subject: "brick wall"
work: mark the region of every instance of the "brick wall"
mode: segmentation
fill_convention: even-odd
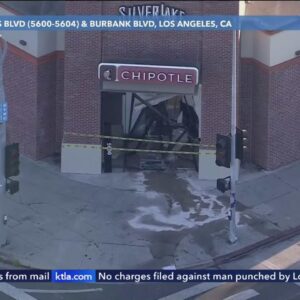
[[[259,65],[255,63],[254,68],[253,82],[252,89],[253,87],[252,120],[252,131],[253,129],[252,138],[252,142],[251,140],[253,155],[253,161],[257,164],[265,168],[268,168],[267,158],[268,156],[268,124],[269,102],[269,74],[268,70],[263,68]]]
[[[250,59],[242,59],[241,68],[241,104],[240,108],[242,128],[248,130],[248,140],[249,144],[246,159],[247,159],[264,168],[268,168],[268,124],[269,102],[269,68],[254,60]]]
[[[21,153],[31,158],[35,158],[37,154],[36,128],[37,112],[37,66],[28,61],[25,60],[14,52],[14,48],[10,46],[6,58],[4,68],[4,84],[9,111],[8,114],[9,119],[7,125],[7,143],[20,142],[20,149]]]
[[[60,152],[61,150],[61,145],[63,137],[64,111],[64,57],[65,56],[61,55],[60,56],[56,61],[56,129],[55,148],[55,152]]]
[[[241,62],[240,90],[240,102],[239,109],[240,123],[240,127],[247,130],[248,134],[248,149],[245,153],[245,157],[246,161],[252,161],[253,156],[253,152],[252,148],[254,144],[253,141],[253,132],[252,128],[253,120],[253,95],[254,91],[253,87],[254,75],[254,66],[252,63],[242,59]]]
[[[205,144],[215,144],[215,139],[216,133],[227,134],[230,132],[231,109],[231,94],[232,48],[232,32],[219,32],[205,31],[202,33],[203,37],[202,48],[203,54],[201,63],[202,71],[202,130],[201,134],[202,140]],[[216,1],[203,1],[203,13],[209,15],[237,15],[239,11],[238,2],[230,1],[226,2]],[[239,68],[239,62],[237,62],[237,68]]]
[[[38,65],[37,80],[37,121],[36,119],[37,149],[36,158],[39,159],[50,155],[54,153],[55,142],[56,124],[56,120],[55,116],[56,110],[56,60],[53,60],[46,63]]]
[[[101,62],[102,50],[102,32],[65,32],[65,49],[64,72],[64,132],[72,132],[94,134],[100,134],[100,93],[99,82],[97,76],[97,65]],[[77,2],[66,2],[65,10],[66,14],[81,14],[86,15],[102,13],[102,2]],[[99,144],[99,139],[84,138],[68,136],[63,137],[64,142],[83,143],[95,143]]]
[[[200,68],[201,58],[202,32],[189,32],[163,31],[151,31],[147,32],[143,31],[120,31],[118,32],[103,32],[103,54],[102,58],[103,62],[111,62],[147,64],[195,66]],[[202,13],[202,6],[201,2],[183,1],[179,2],[175,1],[168,1],[167,4],[185,10],[190,15]],[[103,14],[108,15],[118,14],[118,8],[123,5],[145,4],[145,1],[113,1],[109,2],[104,2],[103,10]],[[159,1],[153,1],[159,3]]]
[[[64,76],[63,71],[64,67],[63,52],[58,51],[41,58],[37,59],[38,67],[38,71],[37,75],[38,79],[37,84],[37,150],[36,159],[40,159],[52,155],[59,150],[58,145],[61,145],[62,140],[63,120],[63,80]]]
[[[67,32],[65,38],[66,43],[65,52],[65,83],[64,130],[74,132],[100,134],[100,109],[101,103],[99,85],[97,77],[97,67],[100,62],[123,63],[194,66],[199,68],[202,75],[202,137],[204,143],[215,143],[215,134],[219,132],[228,133],[230,125],[231,69],[231,32],[182,32],[170,31],[152,32],[124,31],[122,32]],[[223,2],[219,1],[168,1],[168,5],[177,7],[186,11],[187,15],[224,14],[238,14],[238,2],[232,1]],[[119,6],[124,5],[145,4],[145,1],[125,1],[87,2],[66,2],[66,14],[100,14],[109,15],[118,14]],[[64,136],[64,142],[85,143],[93,143],[100,142],[95,139]],[[158,0],[150,3],[160,3]]]
[[[269,124],[268,147],[268,169],[274,169],[300,159],[300,98],[300,58],[298,57],[290,61],[274,67],[270,71],[270,86],[269,91],[270,95],[269,100],[269,113],[268,120]]]
[[[63,105],[63,91],[62,87],[63,83],[63,63],[58,52],[38,58],[36,58],[15,47],[10,45],[4,68],[4,82],[7,100],[9,107],[9,120],[7,124],[7,143],[19,142],[21,153],[33,159],[40,159],[53,154],[56,150],[54,145],[61,144],[62,134],[62,119],[61,108]]]
[[[249,130],[250,158],[256,164],[268,170],[274,169],[300,159],[300,118],[299,120],[300,106],[299,98],[300,92],[300,59],[297,58],[284,63],[270,68],[252,59],[242,59],[242,71],[241,100],[242,104],[241,108],[242,122],[244,127]]]
[[[32,158],[39,159],[59,151],[62,138],[64,142],[87,143],[99,143],[99,139],[63,136],[63,131],[100,134],[101,100],[99,82],[97,76],[97,67],[100,62],[152,64],[195,66],[200,69],[202,87],[201,134],[203,143],[214,144],[216,132],[226,134],[230,129],[231,69],[232,33],[203,31],[193,32],[90,32],[65,32],[65,56],[52,54],[52,58],[48,57],[37,59],[21,53],[11,46],[5,63],[4,74],[5,89],[9,106],[8,143],[19,142],[22,153]],[[241,70],[241,80],[239,113],[241,127],[248,129],[250,150],[247,158],[265,169],[273,169],[294,161],[300,159],[300,103],[298,98],[300,94],[300,57],[270,68],[252,59],[242,59]],[[232,1],[187,1],[183,2],[168,1],[168,5],[184,9],[188,15],[227,14],[238,14],[238,2]],[[66,14],[103,14],[107,15],[118,14],[118,6],[123,5],[144,4],[144,1],[78,2],[66,2]]]

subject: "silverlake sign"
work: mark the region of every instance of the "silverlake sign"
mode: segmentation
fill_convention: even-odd
[[[184,10],[171,6],[166,5],[163,3],[159,4],[148,4],[140,5],[124,6],[120,6],[119,9],[119,13],[124,16],[177,16],[184,15],[186,14]]]

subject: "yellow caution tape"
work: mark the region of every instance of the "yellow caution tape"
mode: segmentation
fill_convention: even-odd
[[[216,153],[215,151],[211,152],[199,152],[179,151],[158,150],[142,149],[137,149],[123,148],[111,147],[113,146],[105,147],[97,146],[93,145],[79,144],[63,144],[62,147],[71,147],[80,148],[78,147],[85,148],[97,148],[101,151],[102,150],[106,150],[110,152],[114,150],[119,151],[137,152],[154,153],[163,153],[168,154],[172,153],[176,154],[195,155],[215,155]]]
[[[177,145],[183,145],[190,146],[215,148],[215,145],[210,145],[191,143],[176,142],[170,141],[152,140],[146,139],[142,139],[125,137],[121,137],[105,135],[87,134],[70,132],[66,132],[63,134],[68,135],[86,137],[94,137],[110,139],[122,140],[135,141],[145,142],[154,143],[172,144]]]
[[[102,147],[103,150],[107,150],[111,151],[115,150],[119,151],[138,152],[157,153],[172,153],[177,154],[196,155],[215,155],[215,152],[205,152],[207,153],[200,152],[202,153],[196,152],[178,151],[157,150],[141,149],[132,149],[124,148],[106,147]]]
[[[88,148],[97,149],[98,147],[99,151],[101,149],[101,145],[96,145],[80,144],[71,144],[63,143],[62,146],[63,148],[68,147]]]

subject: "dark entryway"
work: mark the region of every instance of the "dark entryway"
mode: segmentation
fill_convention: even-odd
[[[197,168],[198,164],[198,159],[197,155],[182,154],[177,152],[198,152],[198,146],[183,145],[179,143],[188,143],[199,144],[199,120],[195,110],[192,97],[189,98],[183,95],[178,95],[154,93],[123,93],[103,92],[101,99],[102,103],[101,118],[101,134],[116,137],[128,138],[128,140],[116,139],[103,139],[103,147],[110,143],[113,148],[129,149],[128,151],[118,150],[113,150],[110,157],[104,150],[104,172],[110,172],[111,168],[106,166],[107,160],[112,159],[112,169],[127,170],[142,170],[146,169],[159,170],[163,170],[173,168]]]

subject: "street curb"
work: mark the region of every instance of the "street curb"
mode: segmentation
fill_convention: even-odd
[[[230,262],[234,261],[247,255],[251,253],[261,249],[264,247],[269,246],[296,236],[300,234],[300,226],[299,226],[283,231],[277,234],[264,239],[250,245],[227,254],[218,256],[213,258],[212,260],[197,264],[189,265],[179,269],[196,269],[215,268],[219,268],[220,265]]]
[[[1,253],[0,254],[0,263],[2,263],[13,267],[17,269],[33,269],[30,267],[22,264],[18,261],[13,259],[8,258],[4,258],[5,254],[3,257]]]

